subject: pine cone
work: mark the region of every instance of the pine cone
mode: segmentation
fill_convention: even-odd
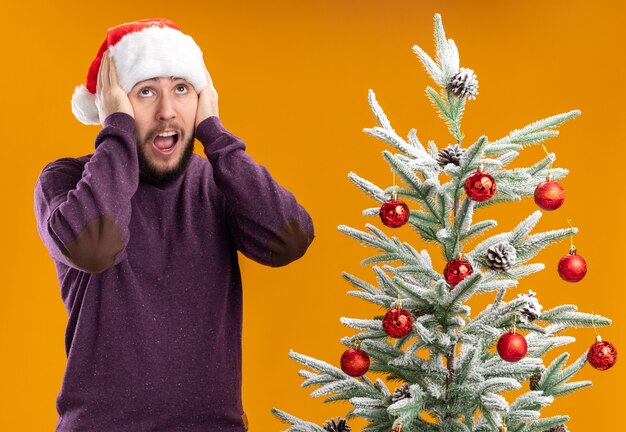
[[[461,67],[457,73],[452,78],[446,87],[448,91],[459,97],[466,97],[471,100],[478,94],[478,84],[477,77],[471,69]]]
[[[335,419],[328,420],[324,423],[323,428],[328,432],[347,432],[351,431],[351,427],[347,424],[345,420],[340,417],[337,417],[337,421],[333,420]]]
[[[536,391],[538,389],[538,385],[541,378],[541,374],[539,373],[532,375],[529,380],[530,384],[530,388],[532,391]]]
[[[568,430],[564,424],[562,424],[557,426],[556,426],[544,432],[567,432]]]
[[[401,386],[395,389],[393,394],[392,397],[392,403],[394,403],[402,399],[409,398],[411,397],[409,389],[409,384],[406,383]]]
[[[488,248],[486,260],[489,268],[496,271],[507,271],[515,264],[517,257],[515,248],[508,243],[503,241],[496,244]]]
[[[443,169],[447,164],[451,163],[459,167],[461,157],[465,151],[465,149],[461,148],[459,144],[450,144],[445,148],[439,151],[437,158],[437,162]]]
[[[532,290],[527,294],[519,294],[517,298],[525,298],[526,304],[520,311],[520,321],[526,324],[530,324],[531,322],[539,317],[543,308],[536,297],[536,295]]]

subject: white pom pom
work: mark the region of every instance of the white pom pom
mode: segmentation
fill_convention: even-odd
[[[83,84],[75,88],[72,98],[72,112],[78,120],[84,124],[91,125],[91,124],[98,125],[100,124],[98,110],[95,101],[95,94],[91,94]]]

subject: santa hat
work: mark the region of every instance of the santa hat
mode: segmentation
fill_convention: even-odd
[[[95,102],[96,83],[103,54],[108,50],[110,57],[114,58],[120,86],[127,93],[139,82],[150,78],[175,76],[186,79],[198,93],[207,85],[202,51],[191,37],[182,33],[176,24],[169,20],[156,18],[154,19],[143,19],[135,22],[127,23],[108,29],[106,37],[90,66],[86,80],[86,84],[76,87],[72,97],[72,112],[83,124],[100,124],[98,112]]]

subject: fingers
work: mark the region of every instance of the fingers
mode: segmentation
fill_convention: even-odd
[[[109,59],[108,63],[109,63],[110,72],[109,77],[110,75],[110,82],[111,86],[118,86],[119,84],[117,72],[115,64],[115,60],[112,58],[110,59],[107,57]]]
[[[104,120],[108,114],[107,111],[107,100],[106,102],[107,95],[110,91],[109,67],[108,66],[109,62],[108,51],[106,51],[102,57],[100,66],[98,71],[98,75],[96,85],[96,100],[95,100],[98,111],[99,119],[101,124],[104,124]]]
[[[100,122],[104,125],[104,120],[111,114],[117,112],[124,112],[134,117],[134,112],[130,101],[125,93],[118,83],[118,77],[114,61],[107,50],[102,56],[100,67],[98,71],[98,79],[96,85],[96,104],[98,111]]]
[[[103,54],[102,58],[98,73],[98,76],[96,84],[96,93],[102,93],[105,89],[109,87],[109,77],[108,64],[109,60],[108,55],[108,50]]]
[[[97,89],[99,84],[101,90],[114,88],[119,86],[119,81],[116,68],[114,59],[110,57],[108,49],[103,55],[100,67],[98,74]]]
[[[103,83],[105,87],[109,88],[111,83],[110,76],[110,60],[108,50],[107,50],[103,56],[103,76],[104,80]]]

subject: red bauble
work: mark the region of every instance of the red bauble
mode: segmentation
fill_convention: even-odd
[[[496,192],[496,182],[490,174],[483,172],[480,170],[472,174],[467,178],[464,185],[467,196],[472,200],[480,202],[488,200],[494,196]]]
[[[552,177],[549,175],[545,182],[541,182],[536,188],[534,192],[534,202],[541,208],[549,211],[557,209],[563,204],[565,197],[565,193],[563,188],[557,181],[552,181]]]
[[[358,349],[350,348],[344,352],[340,359],[341,369],[347,374],[353,377],[360,377],[368,371],[370,364],[370,359],[368,355],[365,351]]]
[[[380,208],[379,215],[383,224],[389,227],[396,228],[405,224],[408,220],[410,215],[410,211],[406,203],[401,200],[393,199],[384,203]]]
[[[586,262],[582,256],[576,254],[576,249],[572,248],[569,254],[562,257],[558,264],[558,273],[562,279],[568,282],[578,282],[584,278],[587,272],[587,266]]]
[[[510,332],[503,334],[500,338],[497,344],[497,351],[502,359],[509,362],[516,362],[522,359],[527,354],[528,346],[524,336],[511,330]]]
[[[468,276],[473,273],[473,269],[470,263],[466,260],[459,258],[449,261],[444,269],[444,275],[446,282],[450,285],[454,287]]]
[[[408,335],[411,331],[413,323],[413,317],[407,310],[394,308],[387,312],[383,320],[383,328],[386,334],[394,338],[400,338]]]
[[[609,369],[617,362],[617,350],[610,342],[604,341],[598,336],[596,341],[589,349],[587,359],[591,366],[596,369],[602,371]]]

